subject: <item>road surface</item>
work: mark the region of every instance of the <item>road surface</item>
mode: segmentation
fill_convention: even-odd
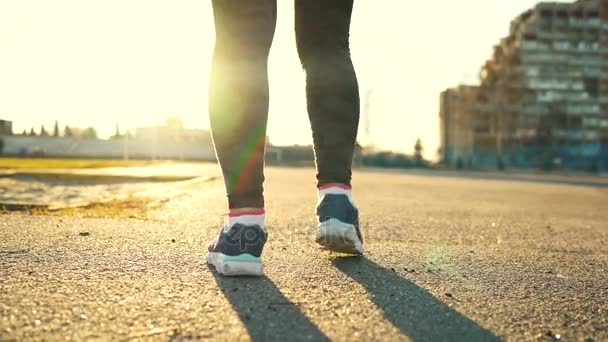
[[[270,168],[266,178],[269,239],[264,256],[266,278],[221,278],[204,263],[206,242],[218,231],[224,204],[223,187],[219,180],[195,184],[150,214],[150,220],[31,216],[24,214],[0,215],[0,340],[46,339],[61,340],[105,339],[212,340],[461,340],[465,341],[522,340],[576,340],[599,341],[608,339],[608,188],[593,185],[551,184],[522,180],[496,180],[361,170],[354,175],[354,197],[360,209],[366,252],[366,258],[345,258],[320,251],[314,242],[315,222],[314,170],[307,168]]]

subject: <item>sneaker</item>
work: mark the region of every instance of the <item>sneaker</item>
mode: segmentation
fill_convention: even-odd
[[[218,273],[227,276],[263,276],[263,271],[261,257],[262,251],[267,239],[267,233],[264,228],[264,210],[247,212],[235,214],[228,214],[223,226],[217,237],[209,243],[207,259],[207,263],[214,266]]]
[[[319,201],[316,210],[319,222],[319,230],[316,238],[316,242],[326,249],[337,252],[361,255],[363,254],[362,236],[359,229],[358,210],[353,202],[350,187],[343,185],[330,185],[319,188]]]

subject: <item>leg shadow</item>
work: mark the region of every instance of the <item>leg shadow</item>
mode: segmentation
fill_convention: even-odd
[[[252,341],[297,341],[301,340],[312,341],[329,341],[329,338],[320,331],[317,326],[304,315],[295,303],[286,298],[271,280],[266,277],[224,277],[212,270],[217,283],[245,326]]]
[[[366,258],[352,257],[344,257],[333,260],[334,266],[347,275],[365,287],[369,293],[370,298],[384,313],[385,318],[414,341],[500,341],[498,337],[440,301],[424,289]]]

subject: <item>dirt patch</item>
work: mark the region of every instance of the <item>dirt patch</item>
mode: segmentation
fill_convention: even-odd
[[[145,166],[151,165],[166,164],[171,162],[160,161],[140,160],[86,159],[72,159],[50,158],[0,158],[0,169],[80,169],[84,168],[88,169],[93,168],[120,167]]]
[[[0,161],[0,213],[18,212],[39,215],[53,215],[91,217],[102,217],[148,219],[148,210],[185,193],[193,185],[218,179],[216,166],[212,164],[159,163],[153,166],[137,166],[100,169],[96,170],[70,169],[11,170],[2,173]],[[73,161],[57,160],[42,160],[48,163],[65,163]],[[93,167],[97,161],[93,161],[85,166]]]
[[[92,177],[88,179],[83,177],[67,178],[44,177],[40,178],[18,177],[0,177],[0,206],[4,206],[5,210],[56,209],[70,207],[83,207],[93,203],[110,203],[114,201],[124,201],[129,198],[140,197],[146,198],[146,194],[163,193],[179,186],[181,182],[159,182],[147,180],[140,180],[118,181],[114,179],[108,180]]]
[[[152,209],[160,205],[158,201],[148,198],[143,198],[136,197],[113,200],[101,203],[93,203],[81,206],[56,209],[40,208],[25,209],[25,212],[34,215],[63,216],[90,217],[105,218],[127,218],[143,220],[148,220],[148,210]]]

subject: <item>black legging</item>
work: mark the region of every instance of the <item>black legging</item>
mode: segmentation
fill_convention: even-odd
[[[214,144],[224,177],[230,208],[263,207],[264,155],[267,119],[269,106],[269,91],[267,69],[268,56],[276,26],[277,8],[276,0],[213,0],[216,36],[209,93],[209,113]],[[306,75],[307,107],[312,128],[317,172],[317,186],[332,183],[351,184],[351,166],[359,119],[359,94],[356,76],[350,56],[349,41],[349,31],[353,0],[295,0],[295,27],[298,53]]]

